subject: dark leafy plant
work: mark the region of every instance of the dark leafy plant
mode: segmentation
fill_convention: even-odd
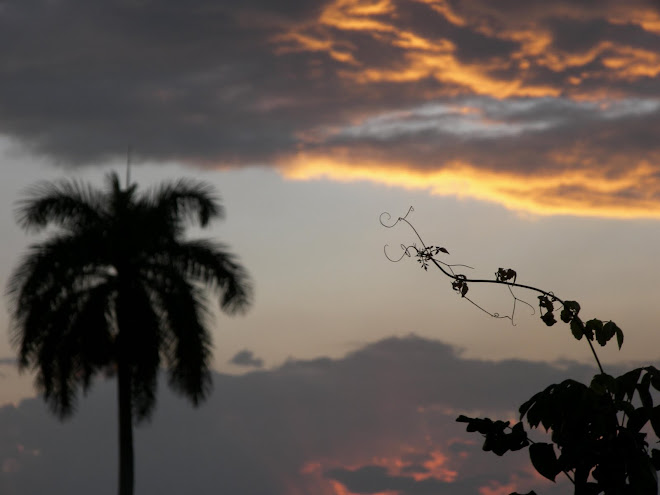
[[[537,293],[541,320],[549,327],[557,323],[556,313],[562,322],[568,325],[573,336],[578,340],[584,339],[589,346],[599,370],[588,385],[571,379],[548,386],[519,407],[520,421],[512,426],[510,422],[483,418],[473,418],[462,415],[457,418],[457,422],[466,423],[467,432],[478,432],[484,436],[483,450],[501,456],[507,452],[528,449],[531,462],[538,473],[552,481],[562,473],[572,482],[575,495],[658,495],[657,472],[660,468],[660,449],[650,447],[648,437],[651,433],[655,435],[655,445],[660,437],[660,405],[653,405],[653,391],[660,391],[660,371],[652,366],[633,369],[616,378],[604,372],[593,342],[603,346],[615,338],[620,349],[625,338],[622,331],[614,322],[595,319],[583,321],[579,315],[581,308],[576,301],[562,300],[551,292],[517,282],[518,273],[510,268],[498,268],[493,279],[473,279],[457,272],[457,268],[472,268],[466,265],[449,264],[437,258],[440,253],[449,254],[446,249],[426,245],[407,217],[413,211],[411,207],[406,215],[389,224],[390,214],[381,215],[381,223],[389,228],[403,222],[412,229],[422,246],[402,245],[403,255],[399,258],[390,260],[399,261],[405,257],[415,257],[424,269],[434,266],[450,279],[452,287],[460,296],[491,316],[513,320],[517,302],[524,302],[515,295],[512,289],[518,288]],[[512,314],[503,316],[488,311],[467,296],[471,284],[494,284],[507,287],[513,299]],[[532,441],[525,429],[525,423],[532,429],[542,428],[550,434],[551,443]]]
[[[184,239],[185,224],[192,222],[204,227],[212,220],[222,216],[223,210],[212,188],[201,182],[185,180],[165,184],[139,195],[135,184],[122,190],[117,174],[109,174],[106,191],[76,182],[41,183],[30,191],[27,198],[19,203],[18,222],[27,231],[41,231],[50,226],[56,227],[46,240],[32,246],[14,272],[9,284],[15,343],[18,348],[20,367],[35,369],[38,388],[55,414],[62,418],[70,416],[74,411],[79,390],[87,391],[95,375],[105,372],[117,375],[119,409],[119,495],[131,495],[134,487],[133,422],[148,419],[154,410],[158,371],[163,364],[168,370],[170,385],[197,406],[210,392],[211,342],[205,316],[205,287],[220,293],[220,307],[231,314],[246,309],[252,297],[247,273],[223,245],[207,240]]]

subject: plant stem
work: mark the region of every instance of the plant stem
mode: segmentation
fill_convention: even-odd
[[[514,287],[525,289],[539,293],[556,301],[563,305],[564,305],[564,301],[550,292],[531,286],[514,282],[510,282],[498,280],[484,279],[473,279],[460,277],[444,269],[440,262],[431,257],[430,260],[440,271],[448,277],[454,280],[460,280],[466,283],[495,284],[508,286],[509,288]],[[605,373],[591,340],[585,336],[585,338],[591,350],[601,374]]]

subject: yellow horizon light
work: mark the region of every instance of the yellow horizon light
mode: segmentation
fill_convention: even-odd
[[[441,169],[433,170],[412,169],[404,164],[393,164],[387,165],[364,161],[348,164],[346,160],[301,154],[291,160],[280,162],[279,170],[285,179],[303,181],[326,179],[338,182],[348,183],[364,181],[376,184],[416,191],[426,191],[432,195],[480,200],[499,204],[510,210],[542,216],[562,215],[622,219],[660,219],[660,197],[654,200],[648,193],[639,198],[618,198],[617,193],[633,188],[650,188],[652,193],[660,190],[660,179],[653,176],[657,170],[644,161],[631,169],[612,177],[606,176],[606,172],[593,169],[576,169],[544,175],[527,175],[480,169],[470,164],[458,161],[447,164]],[[572,188],[580,188],[579,195],[561,194]]]

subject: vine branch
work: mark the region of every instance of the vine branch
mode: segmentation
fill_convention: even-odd
[[[401,223],[405,223],[413,231],[421,246],[401,244],[402,253],[400,257],[396,258],[391,257],[387,252],[388,244],[384,248],[384,254],[389,261],[398,262],[407,257],[415,256],[423,269],[427,272],[429,265],[433,265],[452,281],[452,288],[466,300],[485,313],[494,318],[509,319],[514,326],[514,320],[517,301],[529,306],[535,314],[533,306],[515,295],[512,288],[524,289],[538,294],[541,318],[547,326],[551,326],[557,322],[554,316],[554,303],[558,303],[562,306],[561,317],[562,321],[569,324],[572,332],[576,339],[581,339],[584,335],[600,372],[604,374],[604,370],[592,342],[595,338],[602,346],[616,335],[620,349],[623,341],[623,333],[612,321],[604,323],[599,320],[591,320],[585,323],[578,317],[580,307],[577,302],[565,300],[558,297],[552,292],[541,289],[537,287],[517,282],[517,273],[511,269],[499,268],[495,275],[495,279],[470,278],[462,273],[458,273],[453,269],[457,268],[474,269],[470,266],[462,264],[449,264],[434,257],[441,253],[449,255],[448,249],[438,246],[428,246],[407,217],[414,211],[412,205],[403,217],[399,217],[391,223],[392,216],[387,212],[382,213],[379,218],[380,224],[387,228],[392,228]],[[507,287],[513,299],[513,306],[511,314],[503,316],[496,312],[490,312],[466,295],[469,289],[469,284],[493,284]]]

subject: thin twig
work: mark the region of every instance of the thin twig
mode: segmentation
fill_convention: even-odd
[[[557,302],[565,307],[565,301],[558,297],[552,292],[546,291],[533,286],[499,279],[485,279],[469,278],[462,274],[455,273],[452,267],[464,267],[472,269],[472,267],[465,265],[454,265],[443,262],[434,258],[432,250],[434,246],[427,247],[419,233],[406,217],[415,209],[411,206],[404,217],[400,217],[392,224],[386,223],[393,217],[385,211],[379,218],[381,225],[387,228],[391,228],[404,221],[413,231],[424,249],[420,249],[415,245],[408,246],[401,244],[403,253],[399,259],[393,259],[387,253],[387,244],[385,248],[385,255],[388,260],[395,262],[401,261],[405,257],[412,257],[412,250],[421,258],[423,268],[427,269],[427,262],[431,262],[445,275],[455,282],[460,282],[460,287],[468,283],[504,285],[508,288],[514,300],[513,308],[511,316],[502,316],[497,313],[488,311],[471,299],[465,296],[465,291],[461,295],[480,310],[495,318],[509,319],[515,325],[514,319],[516,306],[516,302],[520,301],[529,306],[534,311],[533,306],[523,300],[516,297],[512,290],[514,287],[528,290],[540,294],[553,302]],[[598,368],[603,375],[605,373],[591,340],[585,335],[586,340],[596,361]],[[442,248],[443,252],[447,251]]]

